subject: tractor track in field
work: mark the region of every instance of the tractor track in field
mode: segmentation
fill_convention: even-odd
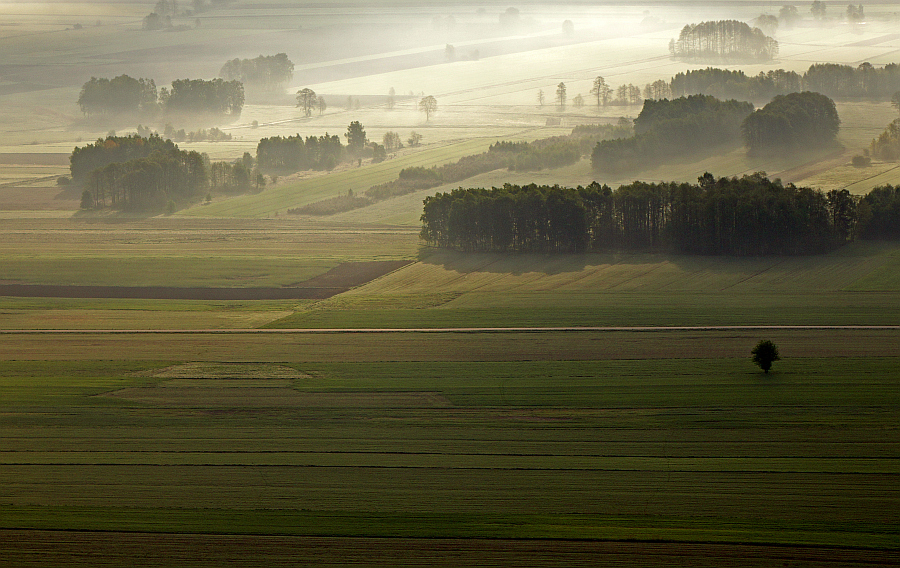
[[[814,331],[823,330],[868,331],[878,330],[891,331],[900,331],[900,325],[724,325],[718,326],[607,326],[537,327],[453,327],[431,328],[282,328],[265,329],[255,328],[208,329],[0,329],[0,335],[101,334],[115,334],[119,335],[136,334],[205,334],[228,335],[251,334],[371,334],[406,333],[558,333],[581,332],[661,332],[736,331]]]

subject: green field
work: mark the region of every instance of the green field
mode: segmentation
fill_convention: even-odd
[[[796,357],[778,363],[771,376],[763,376],[746,358],[632,359],[613,361],[545,361],[256,364],[173,367],[167,363],[122,361],[3,363],[0,383],[3,395],[0,518],[3,528],[216,534],[338,536],[350,543],[361,537],[500,539],[549,539],[539,550],[578,540],[724,543],[835,548],[836,553],[876,557],[900,545],[896,516],[900,442],[895,429],[897,361],[895,357]],[[233,407],[233,395],[245,400],[242,409]],[[647,339],[643,348],[655,350],[656,339]],[[541,343],[540,335],[521,341]]]

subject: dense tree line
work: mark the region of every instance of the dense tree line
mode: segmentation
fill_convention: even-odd
[[[792,93],[775,97],[771,102],[748,116],[740,126],[746,146],[753,152],[827,144],[833,141],[839,129],[840,121],[834,102],[829,98],[819,93],[806,91],[799,93]]]
[[[682,29],[677,40],[672,40],[669,47],[672,54],[678,57],[720,57],[734,59],[771,60],[778,54],[778,42],[772,38],[767,36],[758,28],[752,28],[745,23],[735,20],[719,20],[687,25]]]
[[[718,178],[706,173],[697,184],[635,182],[615,189],[595,183],[575,189],[533,185],[483,189],[459,189],[425,198],[421,237],[431,245],[465,251],[572,252],[616,250],[668,250],[686,253],[740,255],[811,254],[830,250],[855,237],[857,204],[847,190],[825,193],[768,180],[763,173],[737,178]]]
[[[894,62],[878,68],[866,62],[855,67],[841,64],[812,64],[802,76],[793,71],[773,70],[753,76],[747,76],[744,72],[712,68],[694,70],[676,74],[670,82],[672,96],[682,96],[699,93],[742,100],[768,100],[776,95],[807,90],[821,93],[832,98],[870,98],[888,101],[900,88],[900,65]]]
[[[693,95],[671,100],[645,100],[643,109],[634,122],[635,135],[631,137],[600,141],[595,147],[591,156],[593,168],[597,171],[611,173],[636,170],[658,164],[668,159],[692,153],[702,149],[740,140],[740,124],[753,110],[753,104],[733,100],[721,101],[711,96]]]
[[[575,127],[570,135],[542,139],[531,142],[498,142],[490,146],[487,152],[463,157],[456,162],[430,168],[414,167],[401,170],[398,179],[371,187],[366,192],[366,196],[378,200],[401,195],[450,183],[456,183],[476,175],[500,169],[531,171],[573,164],[586,155],[598,140],[630,134],[631,128],[623,125],[586,125]]]
[[[260,139],[257,148],[257,160],[260,167],[274,169],[284,169],[295,171],[312,169],[325,170],[333,169],[343,158],[344,149],[339,136],[326,134],[322,137],[310,136],[305,139],[300,135],[284,137],[278,136]]]
[[[244,104],[244,92],[242,83],[238,81],[187,79],[173,81],[170,89],[163,87],[158,92],[155,83],[152,79],[135,79],[126,75],[122,75],[111,80],[93,77],[83,85],[77,103],[84,114],[132,114],[139,113],[152,115],[161,110],[175,114],[212,114],[236,116],[240,114]]]
[[[160,101],[164,109],[169,113],[184,114],[212,114],[236,116],[240,114],[244,104],[244,92],[243,85],[237,80],[228,81],[218,78],[213,80],[185,79],[173,81],[170,90],[163,88],[160,94]]]
[[[157,89],[153,80],[144,78],[136,79],[124,74],[112,79],[93,77],[82,86],[77,103],[84,115],[105,114],[134,114],[151,112],[157,110]]]
[[[84,182],[85,191],[82,197],[82,207],[98,208],[109,207],[127,210],[149,210],[160,209],[170,201],[181,201],[189,199],[207,187],[208,179],[205,160],[199,153],[182,151],[171,141],[164,141],[153,135],[150,139],[144,139],[144,147],[153,148],[146,156],[108,163],[89,172]],[[103,144],[108,147],[117,142],[108,138]]]
[[[749,77],[742,71],[734,71],[709,67],[705,69],[693,70],[676,74],[669,83],[672,96],[686,96],[694,94],[706,94],[721,98],[730,98],[753,101],[769,100],[776,95],[802,91],[802,76],[793,71],[773,70]]]
[[[236,80],[248,87],[253,86],[268,90],[273,90],[290,81],[293,76],[294,65],[284,52],[270,56],[261,55],[253,59],[242,59],[236,58],[225,63],[219,73],[220,77],[226,81]]]

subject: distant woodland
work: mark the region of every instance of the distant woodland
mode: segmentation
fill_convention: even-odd
[[[569,252],[622,250],[627,251],[658,250],[697,254],[736,255],[788,255],[821,253],[843,245],[861,233],[870,238],[895,237],[900,216],[900,189],[886,186],[859,200],[844,190],[826,192],[772,181],[760,173],[738,178],[718,178],[706,173],[696,184],[635,182],[615,189],[595,183],[575,189],[533,185],[483,189],[460,189],[425,198],[421,236],[430,245],[464,251]]]
[[[754,76],[747,76],[744,72],[713,68],[700,69],[679,73],[672,78],[670,84],[672,95],[677,97],[695,94],[707,94],[722,98],[733,98],[741,100],[768,100],[777,95],[807,90],[820,93],[832,98],[869,98],[879,100],[889,100],[900,88],[900,64],[892,63],[878,69],[869,63],[863,63],[855,67],[846,64],[812,64],[803,75],[782,69],[762,72]]]
[[[234,59],[225,63],[219,73],[220,77],[227,81],[237,80],[247,87],[254,87],[269,91],[278,89],[288,83],[293,77],[294,65],[284,52],[271,56],[265,56],[261,55],[253,59]]]
[[[833,142],[840,125],[840,120],[834,102],[824,95],[808,91],[776,96],[771,102],[748,116],[740,126],[745,143],[751,152],[777,151],[784,149],[824,145]]]

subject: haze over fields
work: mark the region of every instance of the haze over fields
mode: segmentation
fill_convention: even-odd
[[[0,0],[0,566],[667,566],[900,566],[900,186],[900,99],[900,4],[777,3],[748,0],[631,3],[381,0],[134,0],[89,2]]]

